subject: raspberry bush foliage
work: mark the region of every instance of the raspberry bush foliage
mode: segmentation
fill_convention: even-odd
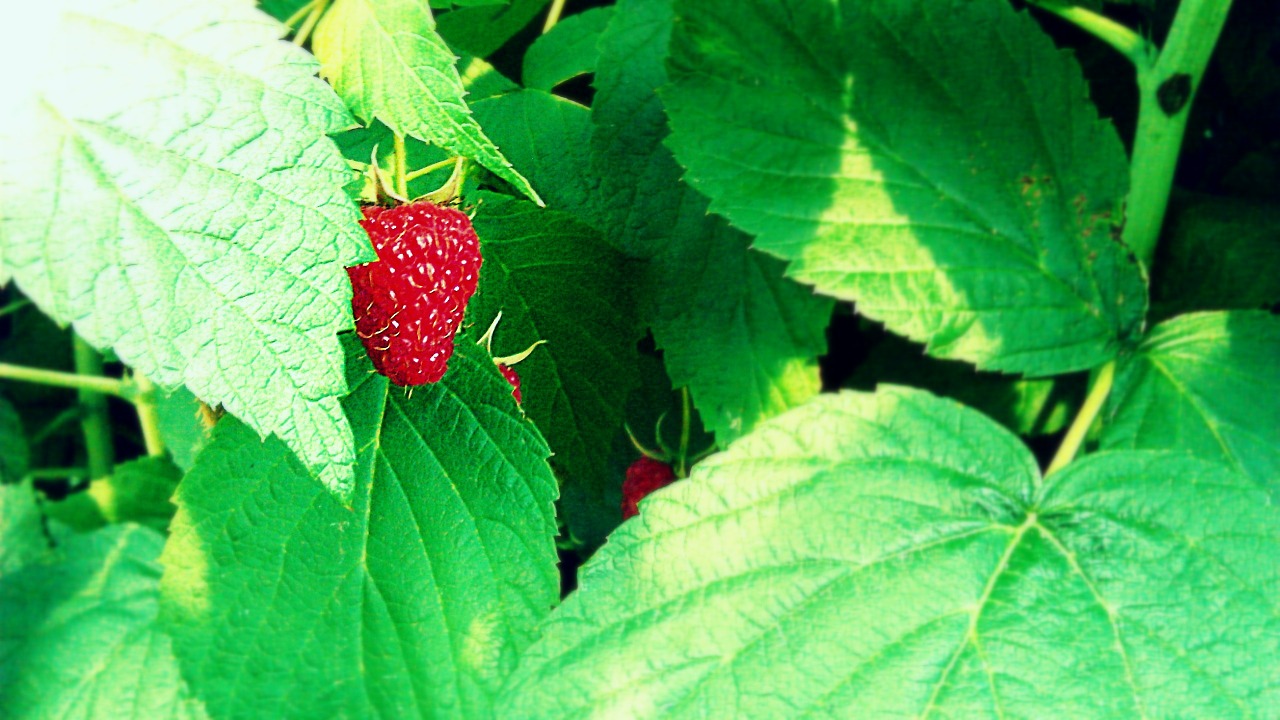
[[[1280,135],[1280,18],[1268,0],[568,0],[54,0],[5,8],[0,43],[11,76],[0,124],[0,718],[285,718],[1280,717]]]

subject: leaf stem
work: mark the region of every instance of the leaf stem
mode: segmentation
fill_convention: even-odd
[[[1182,0],[1165,43],[1154,63],[1138,68],[1139,113],[1130,172],[1130,188],[1123,240],[1146,267],[1150,269],[1167,207],[1191,105],[1229,11],[1232,0]]]
[[[680,443],[679,447],[677,475],[682,478],[687,477],[688,471],[687,457],[691,430],[691,413],[689,392],[687,386],[681,388],[681,405],[682,419]]]
[[[299,47],[303,46],[318,23],[328,6],[330,0],[316,0],[309,4],[310,10],[298,31],[295,35],[292,42]]]
[[[89,376],[5,363],[0,363],[0,378],[73,389],[87,389],[93,392],[118,397],[132,402],[134,391],[128,382],[114,378],[98,376]]]
[[[1060,0],[1030,0],[1031,4],[1055,15],[1073,24],[1107,44],[1140,68],[1150,65],[1155,56],[1155,49],[1152,43],[1128,27],[1092,10]]]
[[[404,136],[397,133],[394,136],[394,180],[397,193],[402,197],[408,198],[407,181],[407,151]]]
[[[406,175],[406,183],[411,182],[419,178],[446,167],[456,164],[456,158],[449,158],[429,165],[418,170],[410,172]]]
[[[76,391],[82,408],[81,423],[87,455],[87,467],[91,478],[110,476],[114,463],[114,452],[107,406],[107,395],[82,384]],[[73,339],[76,374],[86,378],[103,378],[103,361],[98,351],[76,334]]]
[[[1090,428],[1100,412],[1113,386],[1115,367],[1115,360],[1104,365],[1099,371],[1087,396],[1071,426],[1064,437],[1062,443],[1044,474],[1046,478],[1072,462],[1078,452]]]
[[[142,374],[135,372],[133,378],[137,388],[135,407],[138,416],[146,450],[149,456],[164,456],[166,449],[160,430],[160,423],[156,396],[157,390],[153,383]]]
[[[543,35],[550,30],[557,24],[563,11],[566,0],[553,0],[552,4],[548,12],[542,31]]]
[[[20,297],[0,308],[0,318],[18,311],[31,304],[31,302],[28,298]]]

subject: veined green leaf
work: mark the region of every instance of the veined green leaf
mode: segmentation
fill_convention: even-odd
[[[278,442],[253,443],[247,428],[225,417],[179,489],[171,538],[163,556],[162,607],[185,675],[215,716],[291,718],[366,717],[488,717],[491,700],[522,648],[533,639],[533,627],[558,601],[553,503],[557,482],[546,464],[547,446],[511,399],[511,390],[483,349],[468,341],[459,342],[444,380],[406,392],[373,371],[360,343],[348,334],[350,396],[343,403],[358,438],[357,485],[348,505],[319,488]]]
[[[635,345],[642,334],[630,305],[630,286],[621,254],[605,243],[597,232],[566,215],[494,194],[483,194],[473,222],[485,255],[478,289],[468,306],[468,321],[476,330],[487,327],[500,310],[503,316],[493,339],[494,356],[515,355],[537,341],[546,341],[516,368],[522,380],[523,409],[545,435],[554,454],[551,461],[563,482],[562,493],[574,507],[602,505],[610,474],[609,461],[612,448],[624,432],[626,402],[630,391],[638,385],[639,356]],[[578,537],[593,538],[595,522],[571,516],[566,519]]]
[[[591,9],[565,18],[533,42],[523,58],[523,83],[530,88],[550,91],[557,85],[580,75],[594,72],[600,53],[598,47],[599,36],[612,18],[613,7],[608,6]]]
[[[476,161],[537,202],[541,199],[523,176],[516,172],[470,114],[454,54],[435,30],[435,22],[429,7],[418,0],[335,0],[317,27],[312,44],[324,75],[355,114],[368,124],[376,118],[401,135],[410,135]]]
[[[209,404],[220,404],[263,435],[275,432],[331,490],[349,491],[354,454],[350,429],[337,400],[346,390],[336,333],[351,325],[350,286],[344,267],[372,257],[372,250],[342,189],[350,173],[326,135],[351,122],[339,99],[314,76],[315,65],[307,54],[278,40],[280,26],[243,2],[227,0],[177,4],[161,0],[131,0],[111,4],[71,0],[33,5],[33,21],[6,24],[6,30],[24,34],[17,46],[38,52],[15,77],[0,125],[0,280],[11,278],[46,313],[167,388],[184,384]]]
[[[1123,451],[1091,456],[1042,481],[1032,456],[1013,435],[972,410],[922,392],[893,387],[877,394],[826,395],[771,421],[695,468],[691,478],[654,493],[581,571],[580,589],[555,612],[504,692],[502,716],[523,718],[1036,717],[1267,717],[1280,703],[1280,544],[1275,531],[1280,514],[1248,479],[1220,465],[1176,453]]]
[[[539,186],[549,207],[570,212],[579,220],[595,226],[598,213],[593,201],[594,184],[589,172],[589,153],[591,126],[589,110],[583,106],[540,90],[525,90],[484,99],[474,104],[474,113],[496,142],[509,149],[508,153],[515,167]]]
[[[87,535],[69,536],[56,553],[0,580],[0,716],[13,720],[29,718],[73,718],[112,720],[200,720],[208,717],[202,704],[194,700],[180,674],[170,638],[157,627],[159,564],[156,560],[165,541],[161,534],[136,525],[115,525]],[[257,444],[251,431],[246,438]]]
[[[820,388],[816,357],[826,351],[824,331],[833,304],[782,276],[782,263],[748,249],[748,238],[706,213],[706,199],[679,182],[680,169],[662,143],[666,133],[666,118],[654,90],[667,81],[663,66],[673,18],[669,0],[622,0],[602,38],[593,109],[592,171],[599,178],[604,217],[600,222],[607,236],[629,255],[650,261],[641,271],[637,299],[652,329],[675,387],[687,386],[704,421],[722,444],[731,441],[763,419],[789,409],[813,396]]]
[[[788,274],[833,297],[856,301],[860,312],[917,341],[926,341],[931,355],[974,362],[981,368],[1040,376],[1086,369],[1111,359],[1144,319],[1146,290],[1140,267],[1118,240],[1128,172],[1125,154],[1113,127],[1097,118],[1077,62],[1054,45],[1029,17],[1003,2],[924,0],[795,3],[766,0],[691,0],[679,3],[665,102],[672,128],[670,143],[694,187],[711,197],[711,209],[757,237],[754,246],[789,261]]]
[[[1155,326],[1135,353],[1121,361],[1104,419],[1101,443],[1104,448],[1163,449],[1186,451],[1207,459],[1223,461],[1246,473],[1280,500],[1280,394],[1280,318],[1263,311],[1236,311],[1220,313],[1202,313],[1180,316]]]

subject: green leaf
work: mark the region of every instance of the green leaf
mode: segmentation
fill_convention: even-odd
[[[242,3],[223,0],[176,5],[162,0],[134,0],[108,4],[76,0],[65,7],[40,5],[31,24],[21,24],[30,70],[12,88],[0,128],[0,213],[6,224],[0,240],[0,281],[11,275],[42,310],[167,388],[184,384],[209,404],[220,404],[262,434],[275,433],[334,491],[349,490],[355,449],[337,398],[345,392],[337,332],[351,325],[350,286],[344,267],[373,257],[367,238],[356,223],[357,212],[341,190],[350,173],[326,135],[351,122],[340,101],[314,75],[315,65],[307,54],[278,40],[280,25]]]
[[[30,481],[13,484],[0,484],[0,579],[37,560],[49,551],[49,543],[42,525],[41,513]]]
[[[1275,391],[1280,385],[1280,318],[1258,310],[1184,315],[1157,325],[1134,354],[1124,359],[1118,367],[1115,384],[1104,415],[1104,429],[1100,439],[1103,448],[1164,449],[1186,451],[1203,458],[1225,462],[1241,470],[1280,500],[1280,398]]]
[[[1140,267],[1118,240],[1129,168],[1116,131],[1097,117],[1077,62],[1057,49],[1031,18],[1002,2],[903,0],[896,2],[782,4],[763,0],[680,2],[670,64],[673,82],[663,94],[673,130],[669,144],[688,171],[687,180],[712,199],[710,209],[756,237],[755,247],[790,261],[787,274],[837,298],[856,301],[860,312],[919,342],[937,357],[967,360],[985,369],[1041,376],[1091,368],[1112,358],[1144,319],[1146,292]]]
[[[516,367],[522,383],[523,409],[546,436],[568,503],[598,505],[606,492],[611,447],[624,438],[625,407],[629,392],[638,385],[639,357],[635,346],[641,334],[630,307],[630,286],[622,257],[593,230],[573,220],[570,216],[492,194],[484,194],[473,222],[485,255],[478,291],[468,305],[468,323],[478,329],[487,327],[501,310],[502,316],[491,345],[495,356],[515,355],[539,340],[547,342]],[[569,516],[570,529],[581,539],[598,535],[592,518]]]
[[[47,515],[79,531],[88,531],[113,523],[135,523],[162,532],[166,531],[176,508],[170,500],[182,476],[182,471],[167,458],[144,457],[117,465],[110,476],[92,480],[86,490],[71,495],[60,501],[46,503],[45,510]]]
[[[749,250],[747,237],[706,213],[706,200],[679,182],[680,169],[663,145],[667,122],[654,90],[667,80],[663,66],[672,18],[670,2],[622,1],[602,39],[593,116],[592,172],[599,177],[604,233],[630,255],[650,260],[639,275],[638,299],[652,329],[675,387],[687,386],[706,425],[725,444],[763,420],[807,400],[820,390],[816,357],[826,351],[824,332],[833,303],[782,277],[782,263]]]
[[[1198,310],[1260,309],[1280,304],[1280,206],[1204,196],[1192,199],[1176,206],[1166,221],[1167,236],[1159,245],[1152,286],[1153,314],[1163,318]]]
[[[321,75],[329,80],[354,114],[368,124],[377,118],[398,134],[416,137],[450,152],[473,159],[535,201],[541,201],[526,179],[514,170],[471,115],[464,98],[466,93],[456,65],[456,57],[435,30],[435,22],[428,6],[416,0],[335,0],[317,27],[311,44],[321,64]]]
[[[906,385],[923,389],[958,401],[987,415],[1015,433],[1022,435],[1043,435],[1057,433],[1066,427],[1083,400],[1085,388],[1084,375],[1049,379],[1029,380],[997,373],[979,372],[972,365],[959,361],[944,361],[927,357],[920,346],[889,335],[876,345],[845,384],[849,389],[872,390],[879,384]]]
[[[165,541],[161,534],[140,526],[118,525],[84,536],[70,536],[53,558],[0,579],[0,716],[7,718],[62,718],[159,720],[165,718],[194,720],[208,717],[199,701],[193,699],[180,675],[170,638],[157,628],[159,565],[156,559]]]
[[[474,105],[475,115],[497,143],[509,149],[508,155],[516,168],[542,189],[549,207],[573,213],[580,220],[594,225],[598,212],[594,202],[592,178],[589,173],[590,114],[588,108],[540,90],[524,90],[482,100]]]
[[[523,58],[523,83],[530,88],[550,91],[557,85],[580,75],[594,72],[599,58],[598,40],[600,35],[612,18],[613,7],[607,6],[587,10],[563,19],[533,42]]]
[[[499,7],[460,8],[440,15],[438,31],[451,47],[478,57],[487,57],[527,26],[541,12],[550,0],[513,0],[509,4]]]
[[[175,465],[184,471],[189,470],[198,454],[207,442],[209,433],[202,418],[203,413],[197,398],[182,387],[171,393],[156,393],[156,404],[161,437]]]
[[[176,496],[179,509],[163,559],[162,606],[185,674],[215,716],[290,718],[365,717],[485,717],[499,682],[515,664],[517,653],[532,640],[534,626],[558,599],[553,508],[557,482],[546,464],[547,446],[511,400],[511,390],[483,349],[470,342],[460,342],[443,381],[415,388],[411,396],[374,373],[355,336],[347,335],[352,394],[343,403],[358,437],[357,485],[348,505],[322,490],[277,442],[255,443],[247,427],[225,417]]]
[[[751,718],[806,717],[1267,717],[1280,701],[1280,601],[1280,545],[1275,532],[1280,514],[1249,480],[1220,465],[1173,453],[1119,452],[1091,456],[1041,483],[1034,459],[1014,436],[969,408],[916,391],[891,387],[876,394],[827,395],[772,421],[695,468],[692,478],[659,491],[641,504],[641,517],[624,524],[580,573],[580,589],[555,612],[509,684],[501,708],[505,717]]]
[[[30,451],[23,428],[22,420],[16,408],[5,397],[0,397],[0,484],[15,483],[26,474],[30,458]]]

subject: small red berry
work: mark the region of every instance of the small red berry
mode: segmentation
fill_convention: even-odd
[[[454,336],[462,320],[466,304],[475,291],[482,261],[478,239],[467,216],[459,211],[422,201],[393,207],[364,206],[361,226],[368,232],[379,260],[347,269],[353,286],[353,307],[357,331],[376,369],[400,386],[418,385],[441,380],[453,351]]]
[[[622,489],[623,493],[622,514],[624,520],[638,514],[638,502],[651,493],[672,483],[676,477],[671,465],[643,455],[628,467]]]
[[[498,363],[497,367],[505,379],[512,385],[513,389],[512,394],[518,404],[522,403],[521,388],[521,381],[519,376],[513,368],[505,364]]]

